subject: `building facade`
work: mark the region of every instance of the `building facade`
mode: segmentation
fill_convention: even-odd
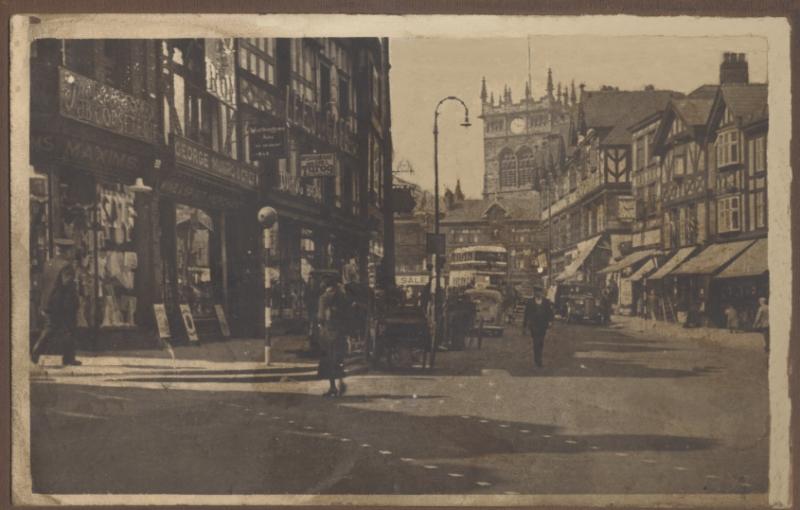
[[[172,337],[185,337],[184,308],[189,310],[201,339],[221,334],[220,308],[236,335],[257,335],[265,322],[263,296],[264,245],[269,244],[275,318],[303,317],[307,277],[312,269],[339,269],[348,259],[356,259],[364,282],[374,277],[385,253],[393,253],[389,192],[391,185],[387,41],[375,39],[257,39],[103,40],[40,40],[32,50],[31,159],[36,185],[32,187],[32,317],[36,317],[36,291],[43,262],[52,255],[53,238],[70,237],[78,244],[81,305],[78,323],[103,343],[117,338],[153,338],[156,322],[153,305],[164,305]],[[255,214],[264,204],[276,208],[279,220],[266,242]]]
[[[563,151],[563,145],[571,123],[570,96],[573,106],[576,100],[575,87],[573,82],[571,97],[565,88],[562,93],[560,82],[556,92],[553,87],[552,75],[549,70],[546,94],[537,100],[533,97],[530,84],[526,84],[525,97],[514,103],[511,88],[505,87],[496,104],[493,92],[488,94],[484,78],[481,91],[482,111],[480,116],[484,126],[484,177],[483,198],[490,198],[501,194],[510,198],[528,198],[539,189],[539,179],[546,166],[557,164]]]

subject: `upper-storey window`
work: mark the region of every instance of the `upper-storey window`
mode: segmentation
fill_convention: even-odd
[[[717,156],[717,166],[720,167],[741,162],[740,161],[740,133],[734,130],[722,133],[717,136],[716,144]]]
[[[506,149],[501,153],[499,158],[500,172],[500,184],[502,188],[517,187],[517,158],[511,150]]]
[[[313,42],[302,39],[292,39],[292,90],[301,97],[309,102],[317,102],[317,80],[318,58],[318,50]]]
[[[239,67],[250,74],[271,85],[276,85],[276,39],[272,38],[245,38],[239,40]]]
[[[518,172],[518,184],[520,187],[525,186],[533,186],[534,182],[536,182],[535,169],[535,163],[533,151],[528,146],[523,146],[517,153],[517,158],[519,167]]]

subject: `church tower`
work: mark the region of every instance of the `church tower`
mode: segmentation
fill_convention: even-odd
[[[537,99],[528,82],[522,98],[514,103],[511,88],[504,86],[499,104],[494,104],[493,93],[488,91],[484,77],[482,81],[480,95],[483,106],[480,117],[483,121],[484,153],[484,179],[483,198],[520,198],[531,197],[539,190],[539,179],[543,171],[543,166],[552,154],[560,153],[553,147],[568,141],[563,139],[568,131],[571,109],[567,104],[568,93],[566,87],[556,95],[553,85],[552,71],[548,69],[546,94]]]

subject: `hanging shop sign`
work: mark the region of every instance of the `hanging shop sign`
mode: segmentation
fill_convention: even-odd
[[[138,98],[64,68],[59,68],[59,112],[61,116],[81,122],[118,134],[155,144],[157,138],[156,131],[156,103],[149,99]]]
[[[308,154],[300,156],[300,164],[301,176],[309,178],[324,177],[331,177],[335,176],[336,158],[334,153],[327,153],[325,154]]]
[[[205,53],[206,87],[207,91],[230,106],[235,108],[235,70],[234,47],[234,38],[222,38],[220,39],[205,39]]]
[[[76,166],[103,171],[111,170],[115,171],[136,172],[147,166],[147,162],[143,161],[138,155],[84,139],[62,134],[57,135],[48,133],[33,133],[30,141],[31,159],[34,164],[50,161],[57,161]]]
[[[249,129],[250,143],[250,156],[252,161],[261,161],[270,158],[279,158],[285,155],[286,128],[281,126],[254,126]]]
[[[172,134],[174,154],[176,162],[183,165],[200,171],[214,177],[220,178],[248,189],[256,188],[258,181],[258,175],[255,169],[215,153],[210,149],[180,136]]]

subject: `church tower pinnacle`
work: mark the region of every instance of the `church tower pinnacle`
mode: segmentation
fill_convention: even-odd
[[[548,67],[548,71],[547,86],[546,90],[547,92],[547,96],[551,98],[553,97],[553,92],[554,90],[552,76],[552,72],[551,68]]]
[[[486,85],[486,80],[483,76],[482,81],[481,91],[480,95],[482,103],[486,103],[488,97]],[[573,84],[573,94],[574,92],[574,82]]]

